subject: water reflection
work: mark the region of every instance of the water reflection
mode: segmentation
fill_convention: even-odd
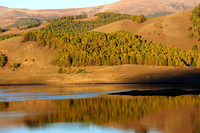
[[[133,130],[144,133],[149,131],[154,128],[164,131],[169,132],[187,132],[187,133],[191,132],[198,133],[200,125],[200,96],[190,96],[168,97],[160,97],[156,96],[150,97],[137,97],[137,98],[122,96],[104,96],[104,97],[84,99],[68,99],[64,100],[32,101],[8,102],[4,102],[0,103],[0,115],[1,119],[0,124],[0,128],[8,129],[13,126],[17,127],[26,126],[26,130],[39,128],[44,127],[48,127],[52,122],[54,127],[56,123],[86,123],[91,126],[100,126],[101,128],[97,129],[100,131],[102,127],[107,128],[110,127],[117,128],[124,131],[128,131]],[[47,130],[46,128],[43,129]]]
[[[0,132],[18,133],[19,132],[49,132],[47,133],[56,132],[106,132],[117,132],[121,133],[132,132],[141,133],[154,132],[191,133],[200,133],[200,95],[188,95],[172,97],[168,96],[138,96],[106,95],[90,98],[90,97],[85,98],[61,99],[59,95],[64,95],[68,96],[75,95],[81,96],[83,94],[104,94],[109,92],[133,90],[134,88],[147,91],[148,87],[134,86],[127,85],[125,86],[87,86],[75,87],[77,86],[59,87],[48,87],[38,86],[37,88],[33,87],[18,87],[6,89],[2,87],[0,90],[1,96],[5,93],[13,98],[19,98],[13,94],[22,94],[21,97],[31,96],[25,94],[39,94],[39,100],[20,100],[22,101],[3,100],[0,103]],[[42,96],[44,93],[48,93],[48,100],[42,100]],[[53,99],[52,96],[58,96],[58,99]],[[150,87],[155,89],[162,88],[160,87]]]

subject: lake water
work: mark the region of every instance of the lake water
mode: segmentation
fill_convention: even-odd
[[[166,133],[200,133],[200,96],[198,91],[193,94],[189,93],[195,89],[199,89],[198,86],[190,85],[120,85],[106,85],[102,84],[96,85],[86,85],[63,85],[61,86],[55,85],[4,86],[0,86],[0,132],[5,133],[64,133],[68,132],[79,133]],[[166,90],[170,88],[170,91],[166,91],[164,96],[159,96],[159,93],[164,93],[159,90]],[[145,92],[151,90],[151,96],[144,96]],[[171,96],[167,94],[173,92],[177,94],[177,96]],[[184,90],[187,89],[186,93],[181,91],[175,89],[180,89]],[[137,90],[139,95],[134,96]]]

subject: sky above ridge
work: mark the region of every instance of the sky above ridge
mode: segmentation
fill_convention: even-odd
[[[89,7],[102,5],[112,3],[119,1],[120,0],[0,0],[0,6],[3,6],[11,8],[20,8],[37,9],[57,9],[70,8],[74,8]]]

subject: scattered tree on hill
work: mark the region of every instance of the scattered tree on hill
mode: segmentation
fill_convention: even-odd
[[[0,54],[0,67],[4,67],[6,65],[7,61],[8,61],[7,56],[6,56],[2,54]]]
[[[15,63],[17,62],[13,63],[14,64],[9,66],[14,68],[15,68],[15,69],[20,67],[21,65],[21,63]]]
[[[192,48],[192,50],[198,50],[198,46],[194,44]]]
[[[143,15],[138,15],[140,16],[133,17],[133,21],[135,21],[139,23],[142,23],[148,19]]]
[[[6,31],[4,28],[3,30],[0,26],[0,33],[2,33]]]

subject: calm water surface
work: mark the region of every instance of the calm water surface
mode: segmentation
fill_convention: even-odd
[[[138,90],[142,91],[147,90],[153,90],[174,88],[183,89],[195,89],[199,88],[195,86],[165,85],[64,85],[62,86],[50,85],[38,86],[0,86],[0,132],[7,133],[64,133],[68,132],[79,133],[155,133],[163,133],[167,132],[174,133],[200,133],[200,95],[185,95],[170,97],[172,96],[142,96],[120,95],[111,95],[114,93],[119,93],[134,90]]]

